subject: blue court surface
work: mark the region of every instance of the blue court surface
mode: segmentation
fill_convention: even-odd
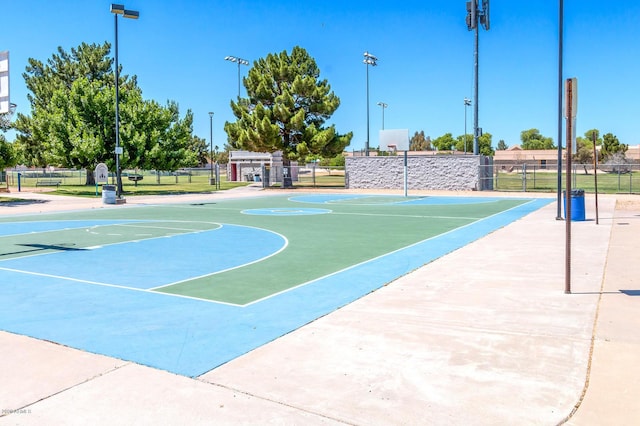
[[[196,204],[131,207],[0,219],[0,297],[4,303],[0,315],[0,329],[189,376],[196,377],[335,310],[444,255],[501,228],[550,203],[553,199],[506,199],[495,197],[402,197],[343,194],[302,194],[291,197],[274,196]],[[314,268],[291,256],[302,247],[310,252],[305,261],[313,262],[314,238],[300,238],[311,234],[311,227],[330,226],[317,232],[325,235],[340,224],[359,223],[388,217],[397,222],[398,235],[410,223],[443,223],[442,231],[418,230],[396,237],[399,245],[343,265],[325,260],[326,266]],[[234,286],[247,285],[245,277],[254,274],[257,285],[251,297],[235,300]],[[207,292],[219,284],[231,288],[229,300]],[[282,287],[269,283],[270,268],[280,268]],[[390,228],[381,225],[370,238],[385,239]],[[329,238],[350,240],[346,230]],[[272,290],[261,288],[261,281]],[[353,239],[365,237],[354,233]]]

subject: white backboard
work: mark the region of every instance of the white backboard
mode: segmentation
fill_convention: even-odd
[[[0,54],[0,114],[9,113],[10,109],[9,84],[9,51],[2,51]]]
[[[408,129],[391,129],[389,130],[379,130],[379,139],[380,143],[379,148],[382,151],[409,151],[409,133]]]

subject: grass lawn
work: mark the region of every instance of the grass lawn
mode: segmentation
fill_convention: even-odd
[[[494,177],[494,189],[498,191],[523,191],[526,185],[526,191],[553,192],[557,190],[557,173],[549,172],[527,172],[524,180],[522,173],[501,173]],[[633,172],[624,174],[610,173],[598,173],[597,179],[598,193],[640,193],[640,172]],[[595,179],[593,173],[589,174],[579,173],[572,174],[573,178],[572,187],[583,189],[588,193],[595,193]],[[562,183],[564,188],[566,182],[566,174],[562,173]]]

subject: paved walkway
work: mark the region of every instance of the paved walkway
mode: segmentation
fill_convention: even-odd
[[[595,225],[591,197],[587,197],[587,220],[572,225],[572,294],[565,294],[565,222],[555,220],[555,203],[438,260],[341,309],[194,380],[126,362],[0,331],[0,425],[19,424],[303,424],[424,424],[447,425],[487,424],[552,425],[566,422],[573,425],[639,424],[640,410],[635,402],[640,392],[640,316],[640,254],[637,241],[640,234],[640,206],[634,198],[615,211],[616,197],[600,197],[600,225]],[[9,209],[18,214],[54,209],[108,208],[92,200],[58,199],[45,195],[32,195],[37,201],[18,207],[0,207],[2,216]],[[261,195],[264,191],[245,190],[223,196]],[[222,197],[222,193],[183,197],[185,202],[208,197]],[[159,202],[152,197],[128,202]]]

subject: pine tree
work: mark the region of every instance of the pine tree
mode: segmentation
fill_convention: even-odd
[[[341,153],[350,142],[353,133],[342,135],[337,133],[334,125],[325,128],[326,122],[340,105],[340,99],[332,92],[327,80],[320,80],[320,72],[315,62],[303,48],[295,46],[290,55],[285,51],[278,54],[270,54],[256,61],[243,82],[248,94],[248,98],[241,98],[230,103],[237,122],[225,122],[225,128],[231,148],[260,152],[269,152],[282,151],[285,162],[296,160],[304,161],[308,155],[317,155],[324,158],[331,158]]]

